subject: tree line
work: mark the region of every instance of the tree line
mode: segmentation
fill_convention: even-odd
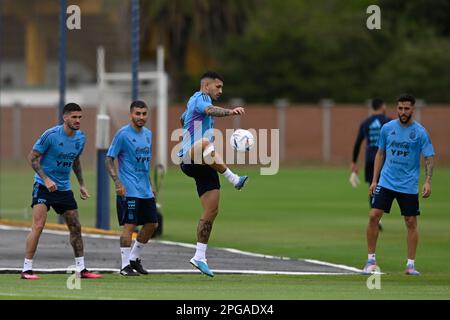
[[[293,102],[316,102],[322,98],[330,98],[338,102],[362,102],[371,97],[380,96],[391,102],[402,92],[409,92],[429,102],[450,102],[450,0],[409,0],[356,0],[352,1],[332,0],[182,0],[151,1],[146,9],[157,21],[159,28],[168,32],[172,47],[170,75],[175,89],[174,96],[181,101],[190,95],[198,86],[198,75],[188,75],[185,71],[186,44],[193,40],[212,57],[214,68],[225,76],[224,98],[241,97],[247,102],[272,102],[277,98],[286,98]],[[381,30],[370,30],[366,27],[367,7],[374,4],[379,5],[381,14]]]

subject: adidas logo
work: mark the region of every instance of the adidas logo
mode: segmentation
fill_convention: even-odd
[[[393,131],[389,134],[391,135],[395,135],[396,133],[397,132]]]
[[[58,144],[60,145],[58,146],[63,146],[63,142],[62,142]]]
[[[131,141],[136,142],[136,140],[134,139]]]

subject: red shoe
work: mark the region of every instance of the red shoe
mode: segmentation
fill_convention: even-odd
[[[21,279],[32,280],[39,280],[40,278],[40,277],[34,274],[32,270],[28,270],[26,271],[21,273]]]
[[[84,278],[95,279],[101,278],[103,277],[99,274],[89,272],[87,269],[83,269],[80,273],[80,278]]]

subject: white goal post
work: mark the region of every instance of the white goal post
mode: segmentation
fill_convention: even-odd
[[[99,47],[97,51],[97,83],[100,101],[97,119],[96,149],[107,149],[109,145],[109,121],[112,120],[117,125],[122,121],[128,121],[128,107],[131,102],[131,92],[132,76],[131,72],[105,72],[105,53],[103,48]],[[168,167],[168,78],[167,74],[164,70],[164,50],[162,46],[157,47],[157,56],[156,71],[149,71],[139,72],[138,76],[139,84],[139,98],[147,103],[150,108],[156,107],[156,121],[157,125],[156,140],[156,161],[155,166],[159,164],[163,166],[166,171]],[[104,146],[106,142],[108,146]]]

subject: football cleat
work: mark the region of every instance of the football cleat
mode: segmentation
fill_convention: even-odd
[[[191,265],[198,269],[199,270],[204,274],[210,277],[214,277],[214,273],[210,270],[206,262],[207,261],[195,260],[193,257],[190,261]]]
[[[129,265],[128,265],[119,271],[122,276],[139,276],[141,275],[137,272],[135,272],[133,268]]]
[[[93,279],[97,279],[102,278],[102,275],[90,272],[86,269],[83,269],[79,274],[80,278]]]
[[[407,270],[406,268],[405,274],[408,275],[419,276],[420,274],[420,272],[415,269],[414,265],[407,265]]]
[[[34,274],[32,270],[28,270],[21,273],[21,279],[32,280],[38,280],[41,278],[35,274]]]
[[[130,260],[130,264],[131,268],[132,268],[139,273],[145,275],[149,274],[148,273],[143,267],[140,259],[136,259],[136,261]]]
[[[240,176],[239,179],[238,183],[235,186],[235,187],[237,190],[241,190],[245,185],[248,180],[248,176]]]
[[[364,268],[363,269],[362,274],[366,275],[371,274],[373,274],[375,272],[377,267],[376,262],[375,260],[368,260]]]

